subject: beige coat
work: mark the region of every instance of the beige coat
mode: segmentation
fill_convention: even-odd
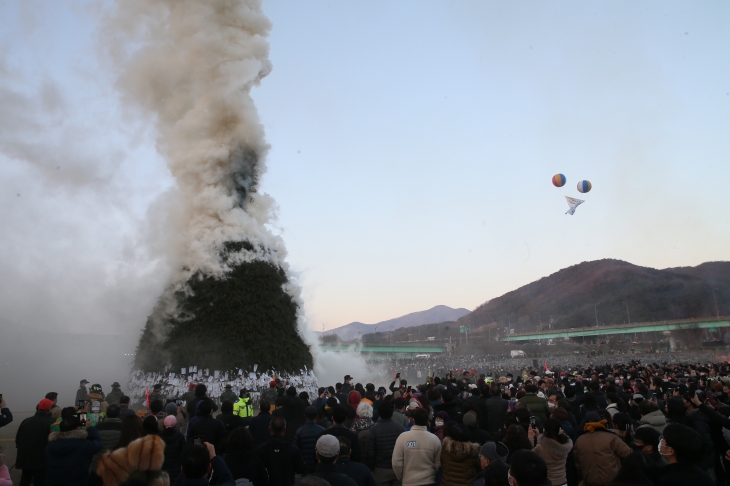
[[[574,452],[573,456],[576,466],[581,473],[585,486],[606,486],[611,483],[620,470],[622,459],[632,452],[631,448],[623,442],[621,438],[612,432],[601,429],[594,432],[587,432],[578,438],[574,446]]]
[[[555,440],[540,435],[538,438],[538,445],[533,449],[545,462],[547,466],[548,478],[552,483],[553,486],[558,486],[567,483],[566,470],[566,463],[567,457],[574,446],[570,437],[564,445]]]
[[[399,481],[401,481],[403,486],[431,484],[436,483],[436,474],[440,466],[441,443],[435,435],[427,431],[427,427],[413,425],[410,431],[399,434],[393,451],[392,462],[393,469]]]

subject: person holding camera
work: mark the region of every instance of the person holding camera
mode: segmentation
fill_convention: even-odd
[[[48,439],[49,443],[45,451],[48,468],[48,479],[45,484],[49,486],[72,484],[88,484],[90,466],[94,456],[104,448],[100,433],[93,427],[89,421],[81,422],[75,415],[62,421],[60,425],[60,431],[51,433]]]

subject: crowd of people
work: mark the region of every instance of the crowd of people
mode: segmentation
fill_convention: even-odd
[[[313,396],[281,380],[272,380],[254,404],[250,390],[227,388],[216,401],[209,397],[205,383],[192,383],[186,395],[167,399],[156,387],[143,407],[135,410],[117,382],[106,395],[100,385],[81,380],[74,407],[59,407],[57,393],[51,392],[38,402],[35,415],[23,420],[16,432],[17,461],[14,467],[22,471],[20,485],[195,485],[199,484],[273,486],[309,485],[576,486],[640,485],[655,486],[728,484],[730,477],[726,470],[730,462],[730,365],[726,362],[673,363],[633,360],[626,363],[531,367],[505,372],[470,369],[426,372],[422,380],[410,381],[395,370],[388,387],[359,383],[350,375],[332,386],[320,387]],[[13,421],[12,412],[0,401],[0,427]],[[0,486],[13,484],[0,454]]]

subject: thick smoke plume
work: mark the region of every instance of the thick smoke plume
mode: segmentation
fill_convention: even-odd
[[[278,266],[284,266],[285,249],[282,241],[264,226],[272,217],[275,205],[269,196],[257,193],[257,182],[265,170],[264,159],[269,148],[249,90],[270,72],[268,34],[272,25],[262,12],[260,1],[192,0],[126,0],[118,2],[117,13],[111,20],[113,55],[121,70],[117,85],[127,106],[139,107],[153,118],[158,131],[157,149],[166,159],[180,190],[182,209],[180,235],[180,258],[186,273],[180,280],[198,271],[208,275],[221,276],[230,269],[220,256],[224,242],[247,240],[255,250],[240,252],[237,262],[264,259]],[[122,47],[131,45],[137,47],[129,51]]]
[[[117,10],[109,22],[113,60],[120,69],[117,85],[126,105],[151,116],[158,132],[157,149],[163,155],[178,186],[180,206],[174,219],[179,223],[169,251],[175,254],[181,269],[157,305],[143,333],[136,365],[146,369],[159,368],[165,361],[174,365],[196,365],[228,367],[256,363],[295,370],[295,361],[312,366],[311,355],[296,331],[301,309],[298,287],[288,278],[283,241],[265,226],[276,214],[273,199],[257,192],[258,181],[265,170],[264,162],[268,147],[250,92],[271,70],[267,37],[272,26],[256,0],[125,0],[117,2]],[[252,343],[256,325],[274,327],[291,349],[279,347],[271,352]],[[182,361],[187,352],[196,350],[198,362]],[[289,360],[280,360],[273,354],[282,352]],[[209,348],[201,358],[199,347]]]

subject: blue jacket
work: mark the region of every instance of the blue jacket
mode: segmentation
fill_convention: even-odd
[[[325,431],[324,428],[316,424],[315,420],[308,420],[305,424],[295,432],[294,443],[300,451],[305,467],[305,474],[309,474],[313,473],[317,465],[315,450],[317,441]]]
[[[235,486],[235,482],[231,473],[221,456],[216,455],[211,461],[212,468],[214,472],[215,480],[214,484],[218,486]],[[185,478],[183,474],[179,474],[172,486],[209,486],[212,482],[207,478],[195,478],[189,479]]]
[[[93,426],[85,430],[74,430],[67,432],[54,432],[50,434],[48,444],[46,448],[47,470],[47,480],[46,485],[53,486],[58,485],[79,486],[88,484],[90,466],[92,457],[104,447],[100,434]]]

